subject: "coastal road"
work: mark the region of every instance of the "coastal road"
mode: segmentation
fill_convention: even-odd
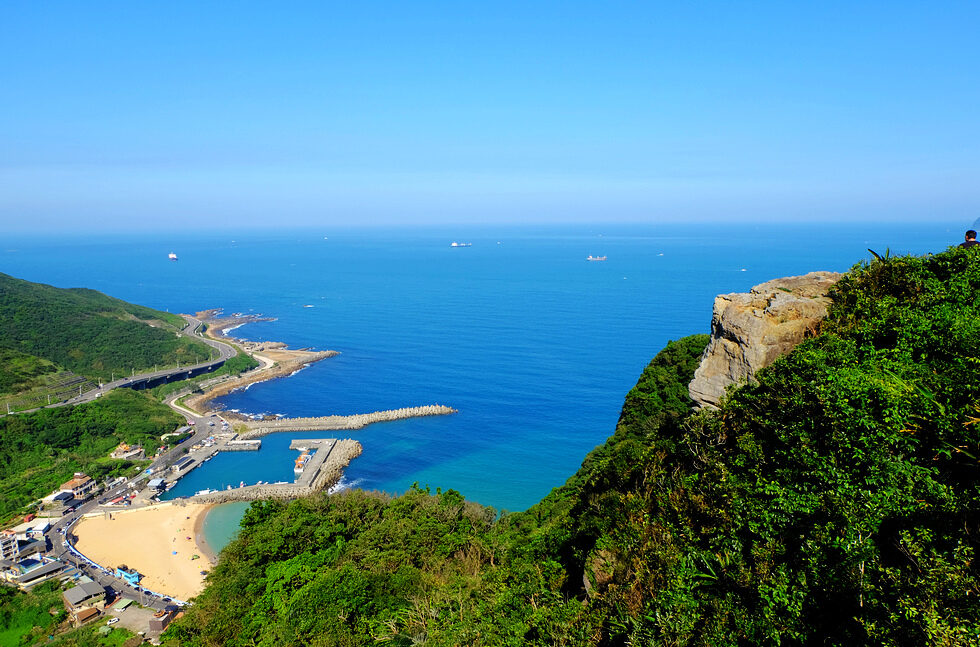
[[[116,388],[124,388],[143,381],[177,377],[195,372],[205,372],[216,369],[221,366],[223,362],[235,356],[238,351],[229,344],[211,339],[202,334],[203,321],[189,315],[182,315],[187,322],[183,329],[178,334],[194,336],[202,342],[218,351],[218,357],[204,362],[156,371],[137,374],[104,384],[99,387],[52,406],[72,406],[91,401]]]

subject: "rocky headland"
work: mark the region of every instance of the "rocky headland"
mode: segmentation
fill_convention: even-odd
[[[701,406],[717,407],[729,385],[747,383],[760,370],[791,350],[805,338],[815,332],[819,322],[827,315],[830,299],[826,294],[842,275],[835,272],[817,271],[804,275],[771,280],[753,287],[750,292],[719,295],[714,301],[710,340],[689,388],[691,398]]]

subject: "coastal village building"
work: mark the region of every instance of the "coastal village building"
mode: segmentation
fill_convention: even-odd
[[[121,565],[115,569],[114,576],[125,581],[132,586],[137,586],[142,576],[134,569],[130,569],[125,565]]]
[[[41,508],[50,513],[63,514],[65,509],[75,503],[74,497],[70,491],[58,491],[42,499]]]
[[[73,621],[77,626],[97,615],[105,606],[105,589],[99,584],[95,582],[85,582],[64,592],[62,597],[66,608]]]
[[[179,610],[176,606],[168,605],[165,610],[161,611],[154,615],[154,617],[149,620],[149,631],[163,631],[174,617],[178,614]]]
[[[145,456],[142,446],[131,446],[125,443],[121,443],[110,455],[110,458],[126,460],[142,460]]]
[[[73,479],[72,479],[61,485],[60,491],[71,492],[74,498],[79,499],[83,499],[89,495],[96,487],[96,482],[84,473],[76,472]]]
[[[98,617],[100,614],[100,610],[90,607],[87,607],[80,609],[75,613],[70,615],[75,626],[78,627]]]
[[[52,561],[47,563],[43,563],[25,572],[14,580],[14,583],[23,590],[28,590],[43,582],[58,576],[65,570],[65,564],[59,561]],[[19,566],[23,568],[25,562],[21,562]]]
[[[148,480],[147,487],[151,490],[159,492],[166,488],[166,484],[163,478],[155,478]]]
[[[12,530],[4,530],[0,532],[0,559],[16,561],[20,555],[19,544],[16,533]]]
[[[24,542],[37,539],[42,539],[47,531],[49,530],[51,525],[49,521],[45,519],[34,519],[20,524],[10,529],[16,536],[19,541]]]
[[[179,473],[189,471],[193,466],[195,462],[194,459],[186,455],[171,466],[171,470],[176,473]]]

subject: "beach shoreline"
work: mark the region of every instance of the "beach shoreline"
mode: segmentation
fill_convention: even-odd
[[[193,529],[193,537],[198,549],[204,558],[209,560],[213,567],[218,561],[218,556],[207,541],[204,532],[204,527],[207,517],[212,512],[215,507],[214,505],[208,505],[196,518]]]
[[[204,576],[201,571],[210,571],[216,563],[212,551],[206,549],[197,541],[207,511],[214,506],[208,504],[167,502],[147,507],[86,516],[73,529],[76,549],[92,561],[110,570],[123,565],[136,570],[142,575],[140,587],[187,602],[204,589]]]

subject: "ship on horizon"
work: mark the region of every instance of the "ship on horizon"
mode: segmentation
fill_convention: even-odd
[[[468,247],[472,246],[472,243],[469,243],[453,241],[450,246],[451,247]]]
[[[597,256],[589,255],[586,260],[589,261],[605,261],[607,260],[607,256],[603,255],[604,256]]]

